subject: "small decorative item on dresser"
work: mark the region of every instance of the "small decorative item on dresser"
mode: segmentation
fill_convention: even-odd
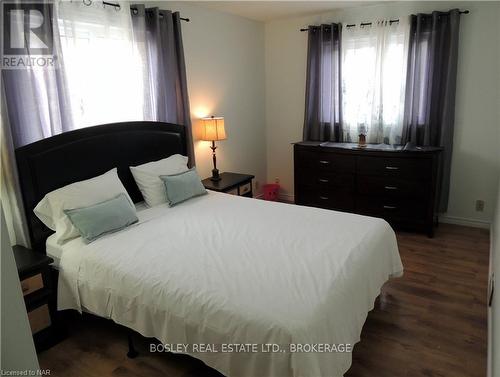
[[[361,125],[359,128],[358,142],[358,146],[362,148],[366,147],[366,136],[367,130],[365,125]]]
[[[358,139],[358,146],[364,148],[362,147],[366,147],[366,138],[365,134],[361,133],[360,132]]]
[[[211,141],[212,145],[211,144],[213,164],[212,176],[210,179],[215,182],[221,180],[219,175],[219,171],[216,164],[216,155],[215,151],[217,147],[216,146],[215,141],[225,140],[226,136],[224,122],[224,118],[212,116],[208,118],[203,118],[203,122],[204,124],[202,140]]]
[[[22,246],[17,245],[12,247],[24,297],[29,321],[33,335],[35,346],[38,351],[44,350],[55,344],[60,336],[61,332],[56,330],[55,320],[56,316],[56,309],[55,288],[52,284],[49,264],[53,263],[53,259],[44,254],[34,251]]]
[[[205,188],[209,190],[247,197],[253,198],[252,181],[255,176],[252,175],[233,173],[230,172],[220,173],[220,178],[218,181],[214,181],[210,178],[205,178],[202,182]]]

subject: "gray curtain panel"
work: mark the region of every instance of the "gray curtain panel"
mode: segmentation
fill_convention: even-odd
[[[434,12],[430,14],[411,15],[410,44],[405,104],[405,113],[402,138],[403,144],[410,142],[420,146],[436,146],[444,148],[439,168],[438,186],[439,204],[438,212],[443,212],[447,211],[449,191],[451,162],[453,143],[458,47],[460,15],[458,8],[447,12]]]
[[[26,67],[21,69],[2,69],[2,89],[5,94],[2,109],[10,122],[2,122],[2,200],[4,208],[11,208],[11,212],[9,229],[14,242],[26,244],[28,238],[23,234],[24,218],[17,179],[14,155],[14,149],[19,147],[75,128],[72,111],[57,20],[52,12],[54,8],[46,7],[44,14],[50,21],[43,24],[45,34],[53,37],[53,58],[58,60],[54,69]],[[146,10],[143,6],[134,6],[137,10],[131,14],[134,25],[134,36],[143,64],[149,67],[150,71],[144,81],[149,84],[144,93],[145,101],[144,119],[168,122],[185,125],[188,144],[188,154],[190,166],[194,166],[194,156],[189,105],[186,80],[186,74],[179,13],[173,13],[155,8]],[[27,47],[24,56],[32,57]]]
[[[42,26],[44,34],[48,36],[53,36],[53,58],[58,60],[54,68],[35,68],[28,66],[23,68],[9,69],[2,69],[2,76],[6,99],[6,105],[10,122],[12,140],[15,148],[73,129],[71,110],[64,71],[64,62],[59,58],[61,50],[58,28],[54,26],[54,16],[51,8],[47,7],[44,13],[49,15],[48,20]],[[31,59],[31,51],[26,47],[23,55]]]
[[[19,184],[14,152],[15,148],[73,129],[73,125],[64,69],[64,63],[59,59],[53,68],[36,68],[29,66],[12,69],[2,69],[2,97],[1,164],[1,190],[3,207],[7,215],[9,235],[12,243],[29,246],[29,240]],[[48,36],[53,36],[53,52],[51,58],[58,59],[61,49],[58,28],[54,26],[53,8],[45,7],[44,12],[48,21],[43,24],[41,32]],[[32,57],[31,51],[26,46],[22,55],[28,58]],[[43,38],[47,41],[51,38]]]
[[[17,171],[15,167],[15,159],[14,148],[8,115],[5,102],[6,98],[2,82],[1,95],[1,103],[2,109],[1,114],[0,147],[0,153],[1,157],[0,166],[0,193],[1,201],[5,215],[8,220],[6,224],[10,241],[12,245],[16,244],[30,247],[27,225],[25,219]]]
[[[149,107],[145,109],[145,119],[150,119],[183,125],[186,127],[187,145],[190,168],[195,165],[191,123],[186,74],[181,28],[180,14],[154,8],[146,8],[142,5],[133,5],[132,17],[134,32],[134,37],[138,43],[142,45],[145,51],[145,63],[149,68],[149,86],[146,90],[146,102]]]
[[[309,26],[308,35],[307,70],[306,85],[305,108],[303,135],[303,141],[342,141],[341,78],[341,24],[332,24],[317,26]]]

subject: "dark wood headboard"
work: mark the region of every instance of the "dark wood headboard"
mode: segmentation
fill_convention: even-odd
[[[34,214],[33,209],[47,193],[71,183],[91,178],[104,173],[115,167],[122,182],[135,203],[144,200],[128,167],[164,158],[177,153],[186,155],[186,146],[185,127],[177,125],[157,122],[124,122],[85,128],[61,134],[18,148],[15,152],[21,189],[31,245],[34,250],[45,252],[45,240],[52,232]]]

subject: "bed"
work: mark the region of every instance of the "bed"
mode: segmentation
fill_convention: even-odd
[[[59,271],[58,294],[58,310],[75,309],[111,319],[148,337],[156,338],[166,345],[188,345],[179,351],[194,356],[227,376],[343,376],[352,362],[351,347],[358,341],[364,321],[383,285],[389,278],[401,275],[403,270],[393,230],[384,220],[327,210],[269,202],[212,192],[171,208],[164,204],[147,209],[141,205],[141,196],[127,172],[129,166],[186,151],[183,127],[147,122],[101,126],[72,132],[41,141],[20,149],[17,154],[21,184],[33,245],[56,256]],[[45,193],[65,184],[94,176],[115,166],[132,199],[140,206],[137,224],[86,245],[79,237],[58,248],[50,244],[50,234],[29,211]],[[66,168],[56,183],[49,182],[42,162],[49,160]],[[110,139],[121,146],[110,153],[105,141]],[[73,155],[66,163],[60,161],[61,153]],[[85,162],[91,154],[94,161],[93,167]]]

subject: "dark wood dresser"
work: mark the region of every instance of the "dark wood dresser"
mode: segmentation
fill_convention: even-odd
[[[357,144],[339,143],[299,142],[294,145],[294,186],[296,204],[332,209],[384,218],[395,227],[423,231],[432,237],[434,226],[438,159],[442,149],[433,147],[413,148],[405,150],[401,147],[370,145],[360,149]]]

